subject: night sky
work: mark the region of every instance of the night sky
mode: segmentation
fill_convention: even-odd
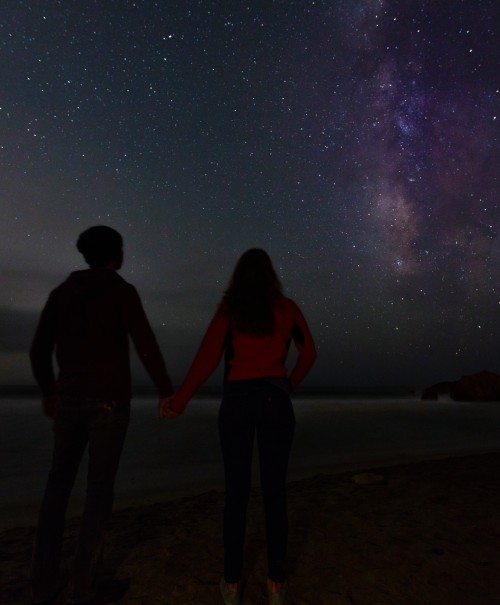
[[[297,301],[309,321],[320,353],[307,385],[424,386],[483,369],[500,372],[498,321],[500,306],[499,186],[500,10],[497,0],[221,1],[145,2],[147,1],[5,1],[0,8],[0,384],[31,383],[27,352],[38,316],[50,290],[74,270],[85,267],[75,245],[78,233],[95,224],[109,224],[124,235],[126,259],[121,274],[138,288],[175,382],[181,381],[239,255],[249,247],[261,246],[270,253],[288,294]]]

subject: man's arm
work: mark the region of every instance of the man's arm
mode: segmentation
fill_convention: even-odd
[[[125,306],[126,320],[128,329],[138,355],[145,368],[150,376],[158,391],[160,398],[166,398],[171,396],[174,392],[170,378],[167,371],[165,363],[156,339],[150,325],[142,305],[139,295],[132,285],[130,290],[128,296]]]
[[[55,305],[52,293],[51,294],[41,314],[39,321],[30,350],[30,358],[33,375],[42,392],[44,398],[48,398],[53,397],[55,390],[55,376],[53,362],[53,354],[55,345],[56,333],[56,328]]]

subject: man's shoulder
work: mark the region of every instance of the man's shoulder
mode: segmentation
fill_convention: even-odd
[[[133,300],[139,298],[139,294],[135,286],[129,282],[120,275],[115,271],[111,271],[112,274],[109,281],[111,286],[119,296],[125,298],[129,300]]]
[[[123,287],[135,290],[135,286],[122,277],[117,271],[110,271],[110,279],[114,281],[118,286],[118,284],[122,287]]]
[[[90,292],[117,291],[121,295],[126,296],[127,294],[131,296],[137,295],[137,291],[135,287],[115,271],[99,271],[88,269],[90,270],[73,271],[65,280],[52,290],[50,297],[54,298],[67,295],[81,295]]]

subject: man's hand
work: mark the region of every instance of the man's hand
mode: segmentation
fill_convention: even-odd
[[[44,415],[53,420],[55,419],[57,411],[57,399],[56,395],[52,395],[48,396],[44,396],[42,399],[42,410]]]
[[[165,413],[172,399],[173,399],[173,394],[172,396],[164,398],[160,398],[158,402],[158,415],[161,419],[166,417]]]

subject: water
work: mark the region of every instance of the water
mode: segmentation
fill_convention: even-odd
[[[290,479],[296,478],[327,470],[331,472],[348,468],[364,468],[425,457],[468,454],[500,450],[500,402],[456,402],[446,399],[435,402],[421,401],[415,396],[385,399],[355,398],[340,399],[324,397],[299,397],[294,400],[297,427],[290,465]],[[218,398],[194,399],[183,416],[173,421],[160,421],[156,414],[156,401],[150,398],[136,398],[133,402],[131,422],[116,484],[116,505],[139,504],[214,489],[223,489],[222,464],[217,431]],[[52,444],[51,422],[41,414],[38,400],[30,398],[1,398],[0,403],[0,528],[14,524],[35,522],[35,512],[41,497],[50,463]],[[70,509],[78,513],[84,495],[85,466],[83,464],[75,486]]]

